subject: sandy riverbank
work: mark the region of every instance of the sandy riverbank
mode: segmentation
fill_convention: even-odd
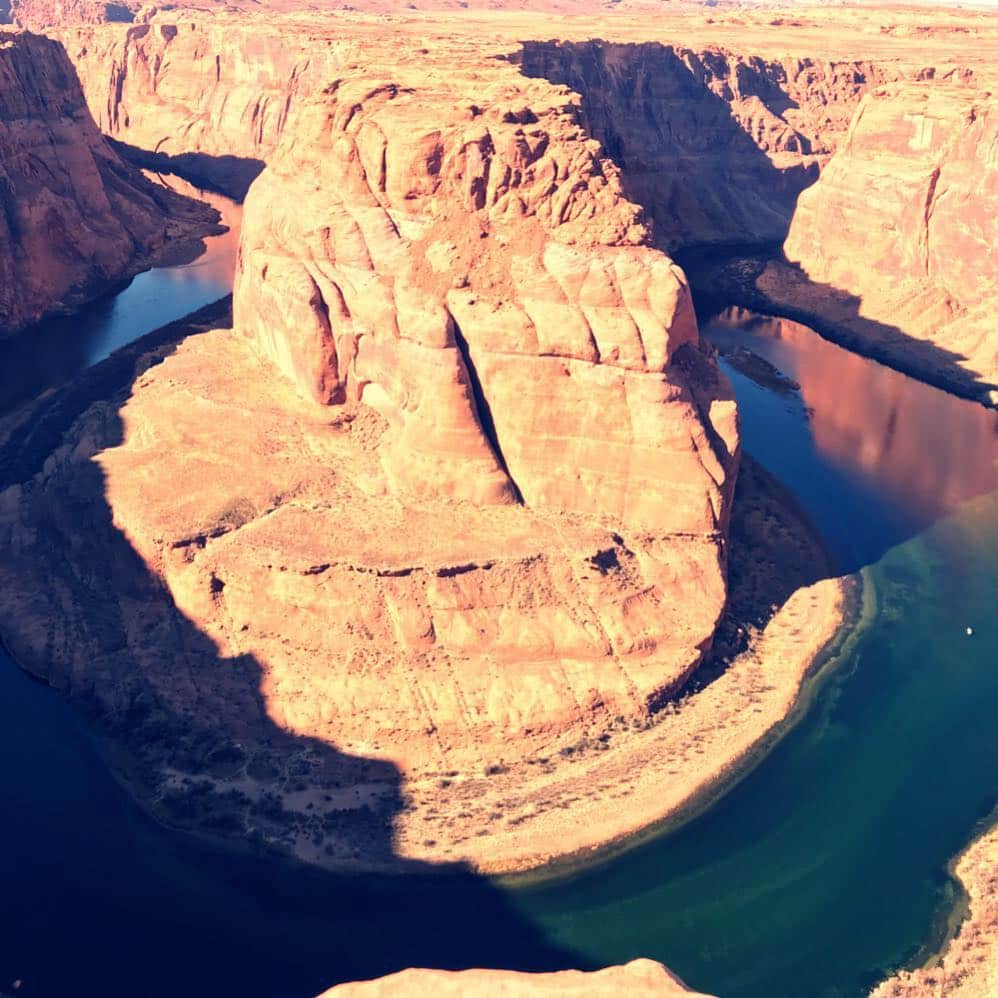
[[[807,677],[846,623],[848,580],[827,579],[795,593],[745,651],[720,676],[703,689],[666,708],[654,724],[644,731],[623,733],[607,751],[560,763],[547,780],[540,773],[502,813],[497,812],[482,836],[480,813],[448,820],[455,856],[482,872],[497,874],[527,871],[586,859],[617,846],[628,846],[639,833],[682,820],[702,809],[769,749],[793,715]],[[418,811],[401,820],[396,843],[401,854],[422,858],[421,837],[441,833],[438,825],[421,819]],[[513,794],[513,779],[492,788],[475,787],[480,800],[493,801]],[[415,795],[430,788],[410,783],[408,791]],[[565,809],[571,809],[572,822],[564,822]]]
[[[993,826],[977,839],[957,858],[950,871],[962,884],[969,898],[969,905],[965,919],[942,953],[920,969],[900,972],[877,987],[871,994],[871,998],[988,998],[998,993],[998,824]]]

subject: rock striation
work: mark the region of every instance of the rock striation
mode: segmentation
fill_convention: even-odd
[[[467,60],[490,77],[499,58],[521,73],[568,87],[581,96],[588,129],[625,173],[628,196],[653,214],[663,245],[782,240],[797,194],[812,181],[845,130],[861,94],[869,86],[913,74],[912,66],[867,58],[759,55],[751,45],[732,47],[738,35],[728,34],[728,46],[622,41],[551,41],[546,22],[486,21],[481,41],[467,33],[454,37],[443,21],[420,20],[408,25],[401,14],[387,35],[383,21],[343,14],[345,30],[331,30],[329,23],[293,17],[262,28],[240,17],[186,17],[163,12],[141,25],[76,27],[59,33],[78,68],[94,117],[106,133],[133,148],[186,159],[186,165],[240,196],[276,147],[292,110],[354,64],[390,75],[401,51],[429,76]]]
[[[716,456],[680,375],[667,373],[678,352],[697,343],[696,323],[684,275],[671,261],[650,247],[640,210],[622,198],[618,173],[580,126],[575,105],[543,85],[510,101],[457,100],[442,120],[437,97],[394,83],[343,80],[302,110],[294,131],[248,197],[235,290],[235,325],[309,397],[326,404],[361,401],[378,411],[388,427],[382,444],[389,478],[400,491],[491,503],[521,500],[531,507],[611,515],[632,526],[671,533],[710,533],[724,529],[725,457],[734,450],[733,406],[713,417],[727,441]],[[665,493],[688,488],[690,501],[663,504]]]
[[[900,68],[861,60],[825,60],[808,57],[765,58],[717,47],[697,51],[678,45],[527,41],[518,59],[524,73],[567,85],[581,95],[589,126],[624,174],[628,196],[649,208],[660,240],[669,249],[698,244],[780,241],[786,232],[799,193],[813,182],[844,131],[865,88],[903,72]]]
[[[42,32],[54,27],[67,25],[109,23],[128,23],[134,19],[135,10],[141,5],[133,0],[124,0],[120,2],[109,2],[105,0],[9,0],[9,15],[12,22],[23,28]]]
[[[521,996],[584,996],[588,998],[614,998],[622,994],[642,996],[677,996],[694,994],[661,964],[647,959],[637,959],[627,964],[592,972],[568,971],[529,974],[512,971],[482,970],[453,971],[410,969],[372,981],[343,984],[326,991],[320,998],[381,998],[431,996],[514,995]]]
[[[225,825],[329,865],[388,866],[403,859],[464,860],[494,870],[543,863],[570,814],[555,802],[591,780],[590,765],[620,762],[608,789],[634,766],[632,742],[701,662],[725,603],[724,546],[739,450],[735,406],[714,364],[701,350],[684,274],[650,243],[642,211],[623,196],[617,171],[585,130],[577,96],[496,62],[492,77],[474,70],[432,85],[400,66],[389,80],[355,71],[301,106],[246,202],[235,294],[235,333],[220,329],[189,339],[107,404],[93,406],[67,432],[64,446],[4,496],[0,538],[12,555],[2,570],[6,639],[16,658],[85,706],[139,758],[146,797],[163,817],[208,830]],[[80,532],[76,497],[89,496],[88,530],[67,571],[54,565],[65,531]],[[517,834],[543,817],[546,842],[485,835],[493,815],[507,813]],[[289,757],[300,759],[286,793],[273,797]],[[562,773],[551,757],[574,762]]]
[[[0,333],[13,331],[54,311],[63,311],[102,294],[143,268],[171,239],[194,237],[216,229],[217,213],[200,203],[179,196],[146,180],[135,168],[123,162],[99,133],[85,104],[73,66],[60,43],[34,35],[0,32]]]
[[[817,288],[805,289],[801,304],[818,312],[834,310],[842,298],[853,302],[854,317],[845,321],[888,356],[929,368],[963,368],[970,382],[998,385],[998,348],[993,315],[998,293],[998,103],[990,90],[970,80],[936,80],[879,88],[866,96],[857,111],[846,140],[815,186],[802,195],[785,246],[786,255]],[[778,272],[763,276],[759,287],[778,296],[782,291]]]

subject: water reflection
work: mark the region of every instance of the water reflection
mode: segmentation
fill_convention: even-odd
[[[746,448],[792,486],[841,560],[849,570],[877,560],[886,549],[918,533],[966,500],[998,489],[998,413],[936,389],[828,342],[805,325],[730,307],[703,322],[704,335],[719,349],[724,367],[735,382],[739,397],[751,396],[751,405],[741,404]],[[787,409],[803,415],[788,434]],[[788,451],[796,453],[797,460],[787,461]]]
[[[207,202],[217,209],[229,231],[205,240],[205,251],[192,262],[155,268],[138,275],[120,292],[93,303],[72,316],[52,318],[26,330],[12,338],[0,339],[0,413],[8,412],[50,388],[63,384],[83,369],[107,357],[113,351],[152,330],[173,321],[229,293],[232,287],[242,210],[241,205],[221,195],[200,190],[178,178],[147,174],[151,179]]]

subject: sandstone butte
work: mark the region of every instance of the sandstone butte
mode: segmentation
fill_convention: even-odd
[[[687,995],[697,996],[663,966],[651,960],[639,959],[622,966],[611,967],[591,973],[576,971],[532,974],[491,970],[449,971],[410,969],[372,981],[343,984],[325,991],[319,998],[418,998],[424,995],[444,998],[473,995],[538,997],[555,996],[578,996],[582,998],[616,998],[621,995],[668,997]]]
[[[68,310],[102,294],[148,265],[166,247],[217,230],[217,214],[202,203],[182,198],[146,180],[136,168],[122,160],[100,133],[90,116],[74,69],[61,45],[44,37],[0,32],[0,336],[35,321],[51,312]]]

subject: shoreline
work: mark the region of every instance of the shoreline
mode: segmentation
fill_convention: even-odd
[[[719,759],[700,780],[665,805],[651,805],[651,813],[629,814],[626,826],[598,842],[534,862],[531,856],[512,869],[490,865],[475,868],[514,887],[563,879],[592,870],[624,854],[671,833],[704,814],[756,768],[805,715],[824,680],[828,678],[867,614],[863,608],[869,588],[852,576],[824,580],[798,593],[802,595],[821,589],[822,610],[826,612],[819,624],[821,637],[788,666],[788,684],[779,692],[790,698],[789,707],[781,717],[745,733],[747,744]],[[794,614],[801,612],[797,605],[781,620],[782,611],[772,618],[778,634],[768,629],[729,667],[734,675],[753,666],[772,667],[773,662],[766,662],[766,642],[781,644],[788,630],[796,634]],[[651,774],[636,794],[659,795],[658,772]],[[651,746],[644,742],[634,746],[635,764],[646,764]],[[668,742],[668,731],[664,731],[660,742]]]
[[[969,843],[947,863],[946,872],[955,885],[958,893],[947,916],[947,930],[940,942],[932,942],[909,963],[878,984],[870,993],[870,998],[986,998],[998,992],[998,808],[976,825]]]

